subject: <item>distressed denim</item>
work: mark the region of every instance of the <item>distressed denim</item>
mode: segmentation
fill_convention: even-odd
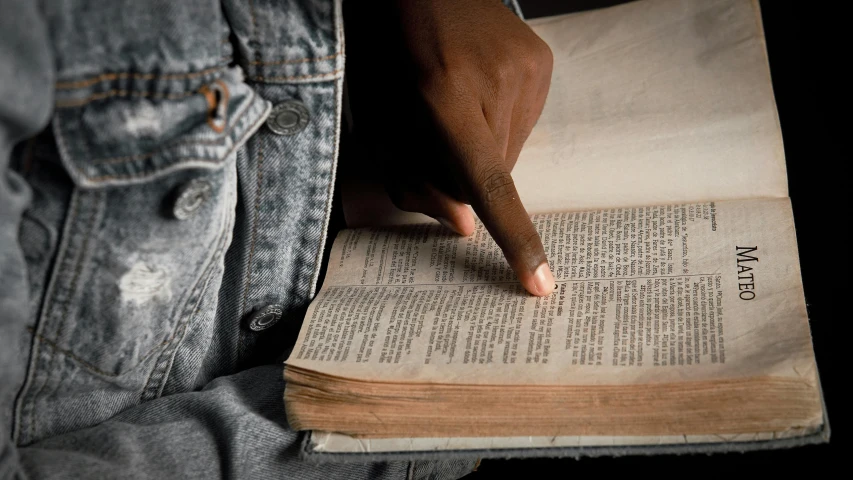
[[[311,464],[298,457],[302,436],[288,427],[284,414],[281,360],[296,337],[304,309],[317,288],[331,210],[341,118],[344,56],[341,0],[45,0],[41,2],[0,0],[0,243],[0,477],[123,478],[457,478],[472,470],[473,460],[417,461]],[[273,107],[286,102],[299,105],[297,127],[283,134],[264,125]],[[258,332],[246,326],[255,313],[271,306],[280,321]]]

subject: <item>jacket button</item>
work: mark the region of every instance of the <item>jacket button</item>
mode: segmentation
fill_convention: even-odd
[[[275,325],[281,318],[283,310],[282,306],[278,304],[273,304],[255,311],[246,319],[246,326],[249,330],[257,332],[265,330]]]
[[[195,179],[179,187],[176,193],[172,208],[172,215],[179,220],[184,220],[192,217],[210,197],[212,193],[213,187],[207,180],[199,179]]]
[[[299,132],[305,128],[309,119],[309,115],[308,111],[302,103],[298,101],[286,101],[275,106],[272,110],[267,120],[266,124],[271,131],[279,135],[293,135]]]

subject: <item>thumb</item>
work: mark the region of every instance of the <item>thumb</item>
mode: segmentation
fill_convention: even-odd
[[[405,188],[405,186],[396,185],[388,186],[387,190],[392,201],[400,210],[422,213],[436,219],[445,227],[462,236],[469,236],[474,232],[475,226],[473,215],[468,205],[455,199],[428,183],[424,183],[417,188]]]

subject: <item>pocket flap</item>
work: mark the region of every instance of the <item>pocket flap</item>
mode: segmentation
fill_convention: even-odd
[[[259,96],[242,79],[240,69],[224,70],[220,77],[194,90],[183,93],[153,93],[145,91],[110,91],[63,103],[58,101],[53,126],[63,164],[77,185],[89,188],[140,183],[174,171],[192,168],[216,169],[222,166],[231,153],[258,129],[269,113],[270,104]]]

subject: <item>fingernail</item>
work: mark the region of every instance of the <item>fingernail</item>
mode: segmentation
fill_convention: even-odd
[[[556,287],[555,280],[551,271],[547,263],[542,263],[535,271],[533,275],[533,282],[538,294],[542,296],[548,295],[554,291]]]
[[[436,218],[443,226],[452,231],[458,234],[462,235],[462,233],[448,220],[444,218],[440,217]]]

